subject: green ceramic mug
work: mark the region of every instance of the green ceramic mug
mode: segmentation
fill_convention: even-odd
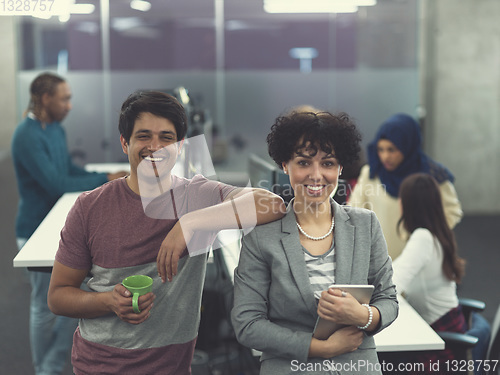
[[[146,293],[152,292],[153,279],[151,277],[144,275],[133,275],[126,278],[122,281],[122,285],[129,290],[132,294],[132,299],[133,311],[136,313],[141,313],[138,305],[138,298],[143,295],[148,294]]]

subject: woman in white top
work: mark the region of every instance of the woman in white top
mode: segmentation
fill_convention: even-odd
[[[401,183],[399,193],[401,209],[400,225],[411,235],[401,254],[393,263],[394,274],[393,279],[399,294],[403,294],[407,300],[429,325],[436,331],[444,331],[465,332],[466,328],[465,320],[458,302],[456,291],[456,283],[460,282],[464,272],[465,261],[457,256],[457,247],[453,233],[447,224],[444,212],[438,183],[429,173],[417,173],[409,176]],[[450,350],[419,354],[417,362],[429,364],[438,360],[442,361],[454,358]]]

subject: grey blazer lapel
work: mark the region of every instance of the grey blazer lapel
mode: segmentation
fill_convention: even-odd
[[[284,252],[287,258],[291,272],[299,291],[306,306],[313,316],[317,316],[317,308],[316,303],[308,276],[304,255],[300,241],[294,212],[291,208],[292,204],[289,204],[287,215],[282,220],[282,234],[281,243],[284,248]]]
[[[349,222],[350,219],[345,207],[341,206],[335,202],[332,203],[335,217],[335,230],[334,235],[336,259],[335,278],[335,282],[338,284],[351,284],[352,266],[354,244],[355,228]]]

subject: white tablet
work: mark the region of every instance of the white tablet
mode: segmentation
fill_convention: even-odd
[[[356,285],[338,284],[334,284],[328,288],[339,289],[349,293],[357,299],[359,303],[369,304],[374,289],[374,285]],[[325,340],[338,329],[347,326],[345,325],[322,319],[321,317],[318,317],[313,333],[313,337],[321,340]]]

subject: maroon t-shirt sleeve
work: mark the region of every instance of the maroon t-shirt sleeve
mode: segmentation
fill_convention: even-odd
[[[193,176],[191,183],[191,188],[196,191],[196,195],[197,199],[203,198],[204,199],[209,198],[210,200],[208,204],[206,203],[203,205],[207,206],[211,206],[216,205],[222,202],[236,187],[223,183],[216,181],[209,180],[204,177],[200,175]]]
[[[87,245],[85,216],[83,210],[83,206],[81,201],[82,195],[80,195],[68,214],[65,224],[61,232],[61,237],[59,243],[59,247],[55,259],[60,263],[74,269],[90,269],[92,265],[91,256]]]
[[[233,192],[237,187],[217,181],[207,179],[203,176],[197,175],[192,178],[188,188],[188,195],[190,202],[188,211],[191,211],[213,206],[217,205],[223,202],[231,192]]]

